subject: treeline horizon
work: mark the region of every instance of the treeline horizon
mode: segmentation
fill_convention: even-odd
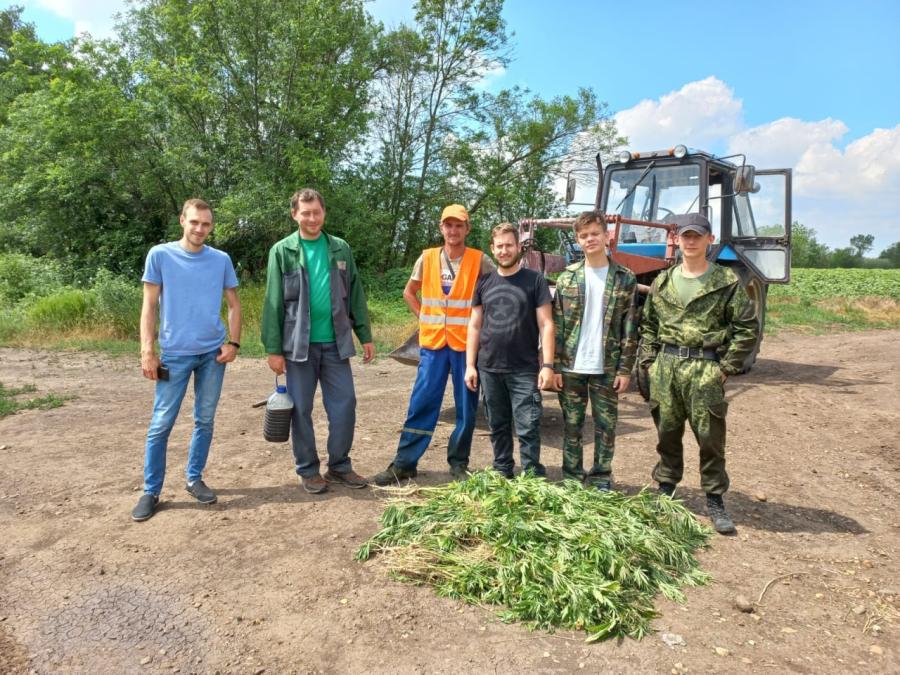
[[[0,12],[0,251],[8,270],[34,267],[14,255],[44,261],[63,282],[89,288],[101,270],[138,280],[148,248],[179,237],[178,214],[185,198],[202,197],[216,210],[216,229],[209,243],[230,253],[242,279],[260,279],[270,246],[296,228],[289,214],[289,198],[298,187],[316,187],[326,198],[327,231],[347,239],[368,278],[375,279],[410,265],[422,248],[439,242],[437,225],[441,208],[452,201],[467,205],[473,221],[470,243],[487,251],[489,228],[499,222],[560,215],[565,209],[554,187],[573,168],[593,167],[597,152],[607,156],[626,143],[598,95],[588,88],[550,99],[520,88],[486,91],[486,77],[511,62],[514,46],[501,16],[503,0],[419,0],[412,23],[388,30],[365,11],[363,0],[147,0],[133,4],[120,20],[112,40],[75,39],[52,44],[41,41],[16,5]],[[871,235],[858,235],[850,248],[832,251],[815,241],[815,229],[795,225],[794,266],[900,266],[898,243],[870,263]],[[538,232],[548,246],[555,244],[551,231]]]
[[[292,231],[288,199],[300,187],[318,188],[327,202],[327,230],[348,240],[362,268],[378,274],[411,263],[422,248],[437,241],[440,209],[450,202],[467,204],[474,224],[473,245],[485,245],[488,228],[500,221],[559,214],[562,206],[552,187],[564,173],[623,143],[605,106],[589,88],[550,99],[517,87],[493,93],[485,89],[485,78],[510,62],[513,47],[501,14],[503,0],[419,0],[412,23],[388,30],[365,11],[363,0],[152,0],[134,3],[120,20],[112,40],[77,39],[51,44],[41,41],[15,5],[0,15],[0,251],[56,260],[72,275],[73,282],[89,283],[99,268],[130,277],[139,274],[149,246],[179,237],[177,217],[184,199],[200,196],[214,207],[217,225],[211,244],[228,252],[244,277],[256,278],[264,269],[268,247]]]

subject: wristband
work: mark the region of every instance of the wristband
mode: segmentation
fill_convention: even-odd
[[[552,370],[554,370],[554,368],[553,364],[543,363],[542,362],[541,368],[548,368]]]
[[[225,343],[233,346],[237,349],[239,350],[241,346],[240,343],[239,343],[235,341],[227,341],[229,342]]]

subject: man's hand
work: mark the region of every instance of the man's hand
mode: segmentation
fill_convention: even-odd
[[[614,380],[613,384],[613,388],[616,393],[620,394],[624,393],[627,389],[629,385],[630,381],[630,376],[621,375],[617,375]]]
[[[277,375],[283,375],[285,372],[285,360],[283,355],[271,354],[268,357],[267,362],[270,369]]]
[[[158,369],[160,365],[159,357],[153,352],[142,352],[141,357],[141,363],[142,373],[145,378],[156,381],[158,378]]]
[[[544,390],[553,389],[555,377],[554,371],[550,368],[546,367],[540,369],[538,376],[538,383],[537,385],[539,390]]]
[[[216,358],[216,362],[223,364],[233,362],[236,358],[238,350],[234,345],[226,343],[220,347],[220,352]]]
[[[476,368],[473,366],[467,366],[464,378],[465,383],[468,389],[474,392],[477,391],[478,385],[478,374]]]
[[[371,342],[362,344],[363,350],[363,363],[368,363],[374,359],[375,355],[375,348],[374,343]]]
[[[563,391],[563,377],[561,373],[554,373],[553,380],[553,384],[554,388],[558,391]]]

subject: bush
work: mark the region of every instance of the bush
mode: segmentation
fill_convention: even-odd
[[[97,321],[110,329],[116,337],[131,338],[139,338],[139,326],[142,303],[142,289],[140,285],[129,279],[114,274],[102,268],[95,277],[93,292],[95,303],[93,307],[93,316]]]
[[[65,289],[38,299],[26,309],[27,322],[32,329],[49,330],[67,330],[75,327],[84,322],[95,304],[93,293],[75,289]]]
[[[16,304],[28,296],[43,296],[51,293],[61,286],[59,267],[55,262],[15,253],[0,253],[0,304],[11,306]]]

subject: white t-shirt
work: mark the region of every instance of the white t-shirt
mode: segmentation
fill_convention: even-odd
[[[596,268],[585,265],[585,302],[577,350],[572,372],[583,374],[600,374],[604,372],[603,366],[604,348],[603,332],[604,302],[605,290],[609,266]]]

